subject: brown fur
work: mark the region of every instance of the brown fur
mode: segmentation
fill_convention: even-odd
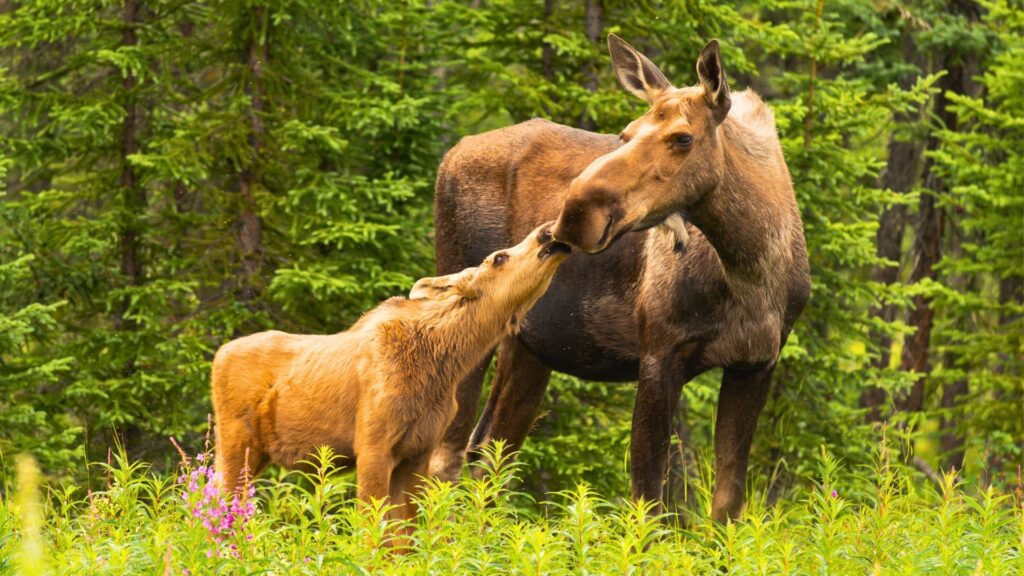
[[[615,36],[608,38],[613,64],[625,88],[650,103],[650,109],[616,136],[595,134],[537,120],[467,138],[449,152],[438,173],[436,207],[438,271],[456,270],[475,256],[542,221],[558,216],[553,235],[592,254],[574,254],[562,265],[549,290],[523,322],[520,337],[503,340],[491,395],[468,447],[496,438],[508,439],[514,448],[524,440],[552,368],[594,380],[639,380],[631,443],[634,496],[660,500],[672,420],[682,384],[708,369],[724,367],[715,436],[717,474],[712,516],[722,521],[740,514],[750,444],[780,350],[809,295],[808,262],[798,208],[770,109],[754,92],[730,93],[716,42],[709,43],[698,59],[699,86],[674,88],[652,62]],[[468,409],[459,412],[433,464],[440,474],[456,474],[475,415]],[[462,383],[460,395],[469,401],[479,390],[482,371],[475,371]],[[676,142],[683,133],[693,138],[686,146]]]
[[[456,385],[499,341],[541,296],[566,253],[550,240],[549,225],[542,225],[516,246],[490,255],[482,265],[447,276],[419,280],[408,298],[391,298],[369,312],[347,331],[332,335],[297,335],[274,331],[259,333],[229,342],[219,349],[213,361],[212,388],[216,422],[217,466],[224,488],[235,489],[246,458],[255,475],[269,461],[292,469],[323,444],[356,468],[359,497],[363,500],[388,498],[399,507],[398,516],[408,518],[414,513],[407,496],[427,473],[427,461],[456,412]]]

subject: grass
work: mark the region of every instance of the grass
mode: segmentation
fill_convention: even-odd
[[[196,473],[203,462],[188,458],[178,477],[149,474],[146,465],[116,456],[111,464],[99,464],[109,481],[105,490],[82,495],[73,487],[43,489],[31,458],[19,460],[15,495],[0,502],[0,574],[699,574],[1024,574],[1024,516],[1020,492],[975,491],[948,474],[941,487],[922,483],[912,471],[891,461],[884,445],[871,469],[849,472],[823,451],[812,489],[788,495],[780,505],[766,506],[762,495],[754,494],[742,521],[720,526],[706,518],[708,486],[696,487],[701,503],[685,526],[650,514],[646,503],[607,502],[585,486],[553,495],[539,506],[518,506],[527,496],[510,489],[521,470],[496,447],[481,463],[487,473],[482,479],[467,478],[456,485],[433,482],[423,496],[412,549],[403,555],[391,552],[385,543],[392,533],[384,519],[386,505],[363,506],[354,500],[350,476],[333,474],[329,452],[316,454],[311,472],[293,472],[255,482],[255,514],[234,516],[217,531],[202,522],[221,515],[215,499],[204,503],[205,475]]]

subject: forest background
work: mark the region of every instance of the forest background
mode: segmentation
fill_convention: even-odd
[[[1024,12],[1018,1],[745,0],[735,3],[574,0],[513,1],[137,0],[0,0],[0,457],[5,478],[17,453],[33,454],[50,480],[97,487],[103,482],[86,463],[108,460],[108,448],[120,441],[130,457],[169,471],[178,460],[167,436],[198,452],[208,429],[210,360],[217,346],[234,337],[269,328],[312,333],[340,332],[380,300],[406,292],[416,278],[433,273],[432,200],[436,166],[459,137],[539,116],[570,125],[614,134],[645,109],[614,80],[605,45],[606,34],[617,33],[651,57],[678,86],[695,83],[694,61],[706,39],[719,38],[732,89],[753,87],[773,106],[806,228],[813,278],[812,297],[786,348],[755,440],[751,477],[771,501],[785,497],[813,472],[821,446],[850,466],[869,465],[883,436],[897,440],[907,461],[926,478],[954,468],[976,486],[1018,487],[1024,434]],[[588,382],[556,374],[535,430],[521,452],[523,491],[539,496],[584,481],[608,498],[628,495],[628,438],[635,385]],[[711,454],[717,373],[686,385],[677,420],[667,496],[682,504]]]

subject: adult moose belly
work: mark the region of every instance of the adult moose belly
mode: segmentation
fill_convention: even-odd
[[[636,309],[636,286],[641,267],[644,234],[632,234],[623,238],[611,248],[597,255],[575,254],[562,264],[546,294],[526,317],[521,325],[520,339],[528,349],[550,368],[582,378],[604,381],[629,381],[638,379],[638,351]]]

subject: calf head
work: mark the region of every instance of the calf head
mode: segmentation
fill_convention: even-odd
[[[571,252],[571,247],[553,239],[551,232],[552,222],[548,222],[531,231],[524,240],[515,246],[495,252],[488,256],[480,266],[469,268],[457,273],[438,277],[424,278],[416,282],[409,294],[409,298],[426,298],[435,299],[460,298],[468,301],[487,299],[490,307],[497,312],[510,318],[510,329],[516,329],[519,321],[546,291],[558,266]]]
[[[681,213],[718,185],[722,177],[723,153],[718,128],[729,112],[731,101],[717,41],[712,40],[703,49],[697,61],[698,87],[675,88],[649,59],[614,34],[607,39],[613,66],[625,89],[650,104],[649,110],[626,127],[620,134],[622,146],[596,159],[571,183],[568,195],[553,231],[554,237],[588,252],[600,252],[625,231],[645,229],[662,223],[671,215]]]

